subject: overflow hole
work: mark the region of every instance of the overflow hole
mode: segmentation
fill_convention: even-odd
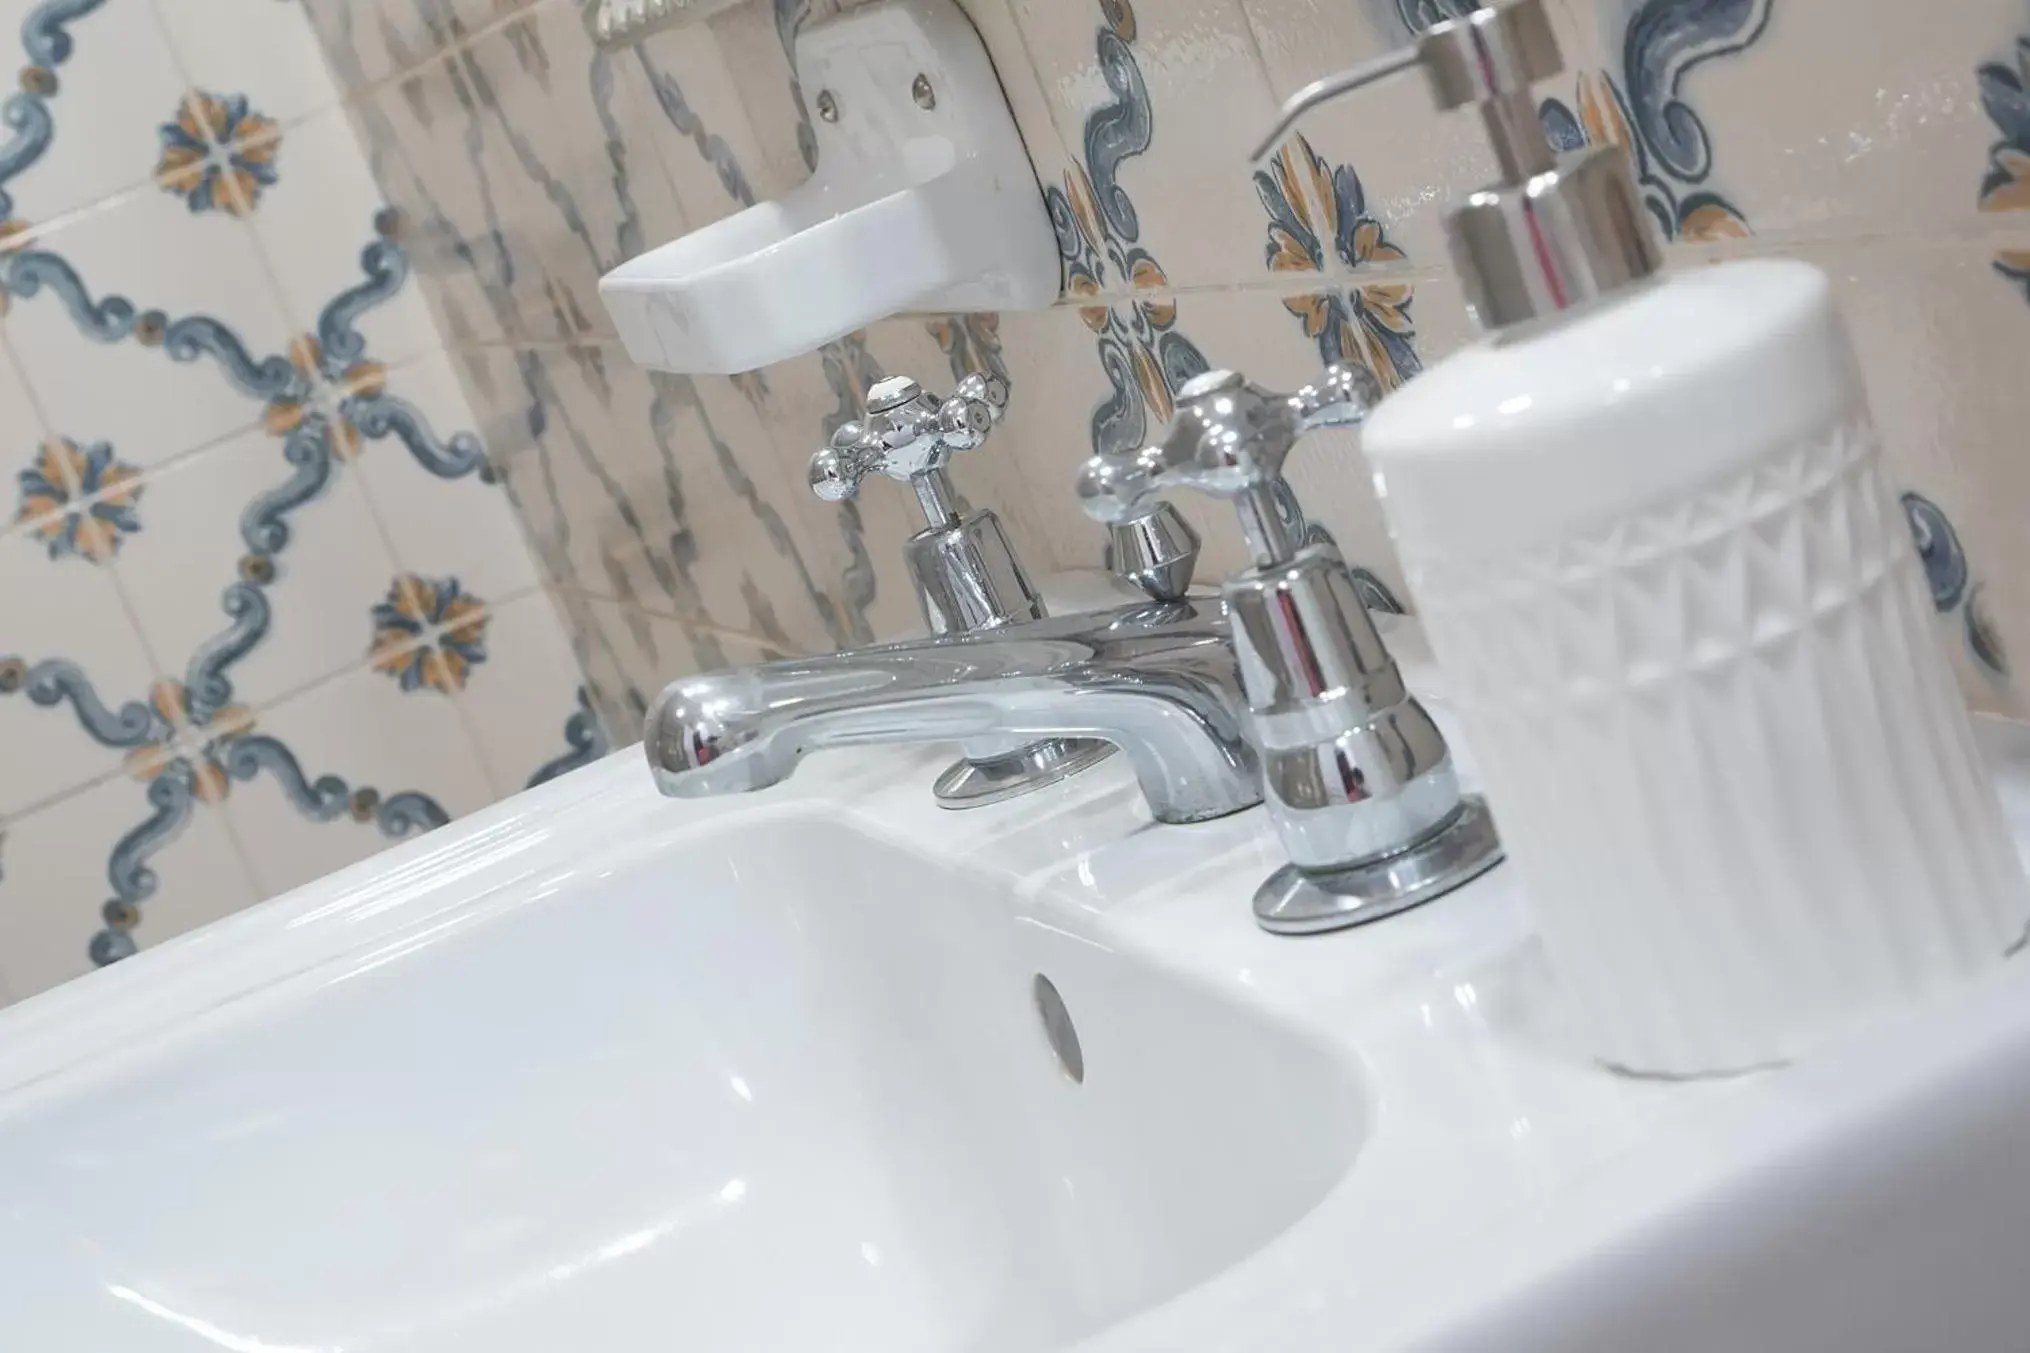
[[[1082,1084],[1085,1072],[1082,1050],[1075,1026],[1058,990],[1048,978],[1039,973],[1033,977],[1033,996],[1047,1041],[1065,1075],[1075,1084]]]

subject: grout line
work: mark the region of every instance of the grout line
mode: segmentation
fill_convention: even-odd
[[[129,773],[121,762],[116,761],[111,767],[88,778],[51,793],[42,798],[30,801],[27,805],[8,814],[0,815],[0,831],[9,830],[31,818],[68,802],[118,779],[128,777]]]
[[[463,37],[437,48],[428,55],[410,65],[397,68],[349,90],[341,90],[340,107],[371,101],[390,89],[426,73],[439,64],[447,65],[481,43],[516,23],[530,20],[547,7],[559,7],[579,0],[532,0],[519,8],[497,15]],[[322,48],[322,34],[318,40]]]
[[[725,626],[709,621],[692,621],[644,606],[637,601],[627,600],[585,588],[582,584],[559,583],[551,585],[553,590],[574,595],[580,599],[640,612],[644,616],[673,623],[711,637],[737,639],[765,647],[776,647],[775,641],[765,636]]]

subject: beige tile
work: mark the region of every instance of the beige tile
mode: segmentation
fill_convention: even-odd
[[[259,896],[235,851],[219,806],[178,794],[169,809],[150,803],[149,786],[123,775],[7,825],[4,840],[5,872],[0,877],[0,972],[11,995],[18,1000],[94,970],[94,943],[103,955],[109,942],[125,952],[153,946],[252,903]],[[148,844],[119,849],[124,840],[158,815],[177,826],[171,831],[141,834]],[[108,908],[122,919],[118,934],[108,928]],[[111,880],[117,869],[119,897]]]
[[[1262,199],[1263,231],[1256,258],[1265,269],[1305,262],[1331,270],[1399,265],[1442,266],[1446,260],[1443,214],[1498,174],[1479,119],[1471,110],[1438,113],[1424,77],[1411,70],[1312,111],[1288,142],[1289,158],[1255,182]],[[1365,0],[1243,0],[1278,103],[1322,77],[1365,62],[1411,41],[1410,17],[1425,23],[1460,7],[1448,0]],[[1575,69],[1593,59],[1592,31],[1555,2],[1549,8],[1565,61]],[[1272,243],[1268,234],[1269,212],[1295,211],[1295,235]],[[1376,224],[1380,234],[1356,229],[1364,218]]]
[[[537,0],[437,0],[428,4],[414,0],[303,0],[333,76],[343,90],[351,91],[413,69]]]
[[[623,743],[636,740],[649,703],[672,680],[699,672],[772,660],[784,654],[764,641],[752,637],[692,629],[675,620],[604,599],[582,598],[576,602],[591,655],[585,667],[596,706]]]
[[[1259,277],[1267,222],[1245,160],[1250,140],[1273,121],[1274,103],[1249,24],[1237,0],[1145,0],[1135,7],[1123,0],[1015,0],[1016,14],[1060,134],[1079,162],[1066,181],[1050,185],[1060,226],[1060,250],[1073,253],[1072,290],[1081,271],[1098,275],[1102,288],[1123,289],[1137,281],[1154,291],[1244,281]]]
[[[2023,7],[1994,0],[1977,3],[1855,6],[1848,0],[1793,0],[1726,7],[1681,6],[1682,16],[1658,15],[1642,30],[1651,40],[1632,52],[1625,46],[1633,0],[1597,0],[1601,49],[1614,54],[1606,69],[1619,86],[1640,145],[1652,198],[1673,204],[1681,217],[1709,194],[1732,206],[1755,233],[1793,237],[1855,237],[1973,225],[1989,146],[2000,134],[1983,110],[1975,71],[1985,61],[2015,62],[2013,40],[2027,27]]]
[[[900,544],[920,526],[912,499],[901,485],[869,482],[856,501],[834,504],[819,502],[809,493],[805,469],[812,454],[826,443],[839,424],[864,414],[867,387],[886,372],[862,331],[813,353],[738,379],[740,390],[752,403],[777,448],[777,463],[805,524],[801,550],[819,584],[834,602],[844,647],[912,633],[921,628],[921,613],[900,571]]]
[[[1971,700],[1986,708],[2022,713],[2023,664],[2030,661],[2030,540],[2022,526],[2030,517],[2030,467],[2021,455],[2022,429],[2030,423],[2030,387],[2022,378],[2021,355],[2030,344],[2030,302],[2022,285],[1996,273],[1990,247],[1954,245],[1914,252],[1892,246],[1811,250],[1804,257],[1829,271],[1854,338],[1892,472],[1900,487],[1920,492],[1943,512],[1964,551],[1970,592],[2016,672],[2012,682],[1978,662],[1969,640],[1968,607],[1964,600],[1939,617],[1940,637],[1954,657]]]
[[[765,6],[741,6],[725,18],[762,29],[752,51],[723,47],[716,24],[688,24],[659,33],[615,57],[616,68],[633,88],[644,119],[641,130],[664,166],[691,229],[699,229],[759,201],[777,196],[807,175],[797,154],[788,72]],[[778,137],[766,148],[750,120],[750,105],[772,95],[788,106],[792,124],[786,153]],[[733,37],[745,37],[745,26],[734,29]]]
[[[786,648],[825,650],[835,646],[833,618],[797,527],[803,481],[785,482],[773,440],[728,386],[708,400],[689,379],[646,375],[614,347],[494,352],[464,361],[485,374],[467,377],[467,393],[481,415],[497,463],[520,507],[530,539],[550,576],[582,591],[697,626],[763,634]]]
[[[632,83],[615,76],[615,57],[595,51],[573,6],[542,6],[378,93],[357,116],[383,187],[409,224],[405,239],[448,338],[564,339],[612,332],[595,287],[602,272],[688,228],[662,165],[643,130],[648,124]]]

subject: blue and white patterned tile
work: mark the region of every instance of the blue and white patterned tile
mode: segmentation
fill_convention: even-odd
[[[550,598],[536,593],[487,612],[484,666],[473,671],[459,695],[459,708],[469,721],[496,795],[505,796],[588,763],[611,749],[605,732],[591,709],[584,676]]]
[[[201,704],[263,705],[309,683],[365,661],[376,636],[370,613],[398,573],[350,467],[321,438],[279,437],[258,428],[144,479],[137,511],[141,527],[121,547],[116,568],[161,673],[197,691],[214,690]]]
[[[417,697],[382,670],[364,669],[333,678],[261,714],[253,730],[229,748],[236,773],[224,806],[261,896],[273,896],[486,804],[494,796],[470,736],[450,700]]]
[[[237,853],[216,802],[198,801],[179,767],[146,782],[122,776],[7,824],[0,848],[0,973],[12,998],[21,999],[92,971],[106,954],[154,946],[252,903],[258,896]]]
[[[643,374],[615,347],[494,352],[465,359],[468,372],[483,364],[484,375],[467,379],[475,404],[489,408],[484,421],[497,464],[519,503],[531,542],[555,581],[706,629],[770,635],[786,646],[823,650],[837,645],[843,626],[800,532],[802,476],[791,482],[766,431],[727,382]]]
[[[598,598],[582,598],[578,604],[584,618],[585,665],[589,694],[616,741],[624,745],[638,741],[649,702],[671,681],[693,673],[772,660],[786,655],[779,648],[756,637],[714,633],[701,645],[701,634],[670,618]]]
[[[103,560],[131,537],[89,513],[58,512],[18,522],[15,515],[23,501],[69,496],[48,486],[55,476],[31,466],[32,483],[11,478],[0,483],[9,494],[10,530],[0,536],[0,749],[0,818],[13,814],[119,769],[123,758],[152,737],[157,723],[145,702],[153,667]]]
[[[1970,699],[1985,708],[2021,715],[2030,711],[2021,670],[2030,652],[2030,541],[2023,532],[2024,505],[2030,502],[2030,466],[2019,453],[2023,429],[2030,424],[2030,391],[2021,378],[2021,354],[2030,343],[2030,303],[2019,285],[1998,270],[1990,244],[1957,242],[1916,251],[1897,244],[1813,247],[1799,256],[1827,270],[1854,339],[1892,476],[1901,489],[1917,496],[1904,500],[1932,586],[1942,640],[1954,657]]]
[[[1441,268],[1447,263],[1442,214],[1498,174],[1480,119],[1470,110],[1437,113],[1424,78],[1410,71],[1314,110],[1285,144],[1285,156],[1253,179],[1265,227],[1272,215],[1289,227],[1284,236],[1256,241],[1257,274],[1295,266],[1312,271],[1374,271],[1386,267]],[[1278,104],[1318,78],[1355,66],[1409,43],[1420,29],[1474,7],[1465,0],[1242,0]],[[1547,7],[1568,69],[1577,70],[1596,65],[1594,29],[1555,0]],[[1386,244],[1358,230],[1361,221],[1375,222],[1386,233]],[[1251,137],[1267,131],[1265,124],[1249,129]]]
[[[1037,165],[1047,187],[1054,186],[1053,212],[1063,251],[1083,255],[1088,266],[1067,268],[1069,291],[1092,283],[1109,292],[1223,285],[1259,279],[1260,210],[1245,169],[1252,142],[1274,121],[1276,106],[1251,28],[1238,0],[1142,0],[1016,0],[1017,16],[1043,88],[1051,98],[1059,134],[1076,158],[1065,166]],[[1082,249],[1068,250],[1073,235],[1083,236]]]
[[[381,153],[381,180],[414,240],[427,295],[443,276],[448,289],[432,297],[452,341],[468,336],[549,341],[612,331],[595,289],[598,277],[618,263],[684,231],[686,223],[653,148],[646,140],[647,113],[637,105],[633,85],[615,77],[613,56],[594,50],[576,6],[546,4],[378,95],[361,118],[373,147],[401,140],[400,165]]]
[[[0,259],[6,302],[4,330],[42,411],[55,429],[82,442],[109,441],[125,462],[147,468],[258,422],[269,402],[289,397],[300,381],[286,356],[291,332],[245,222],[221,209],[192,210],[180,196],[152,188],[81,218]]]
[[[1935,5],[1875,4],[1859,7],[1836,0],[1737,0],[1724,4],[1670,3],[1666,0],[1596,0],[1601,50],[1618,55],[1576,89],[1575,109],[1594,103],[1593,125],[1608,126],[1635,148],[1645,188],[1671,233],[1696,241],[1750,234],[1794,238],[1873,238],[1892,232],[1920,234],[1973,225],[1976,198],[1969,188],[1995,132],[1984,113],[1977,69],[1983,61],[2009,58],[2012,41],[2025,27],[2023,6],[2008,0]]]
[[[412,69],[535,2],[531,0],[302,0],[338,85],[348,93]]]
[[[779,34],[776,5],[742,5],[703,24],[682,25],[655,35],[615,57],[615,68],[635,92],[636,103],[646,118],[644,129],[672,185],[688,227],[696,230],[755,203],[780,196],[808,176],[808,115],[793,92],[793,78]]]
[[[7,122],[14,132],[0,174],[0,221],[43,225],[71,211],[150,181],[161,150],[156,126],[177,119],[187,90],[149,4],[79,6],[71,0],[0,0],[0,29],[21,52],[20,90],[9,97]]]
[[[337,103],[339,90],[326,65],[318,39],[301,0],[162,0],[156,5],[178,66],[192,87],[207,90],[232,90],[247,95],[266,115],[285,124]]]
[[[445,354],[436,353],[388,373],[381,393],[355,418],[363,433],[357,470],[400,568],[413,574],[455,577],[489,605],[532,591],[540,581],[508,496],[487,460],[473,411]],[[340,408],[363,407],[350,400]]]
[[[344,113],[333,109],[289,129],[275,184],[267,187],[247,217],[283,296],[289,321],[296,332],[315,335],[350,316],[363,356],[389,367],[438,347],[441,342],[403,240],[402,220],[390,212]]]

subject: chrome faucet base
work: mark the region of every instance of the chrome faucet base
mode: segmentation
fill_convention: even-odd
[[[932,791],[939,806],[951,810],[964,810],[1003,802],[1050,786],[1101,763],[1117,749],[1112,743],[1096,739],[1071,738],[1040,741],[999,757],[957,760],[937,777]]]
[[[1500,863],[1505,855],[1490,812],[1480,796],[1462,795],[1457,810],[1440,826],[1402,850],[1344,869],[1306,871],[1293,864],[1279,869],[1258,889],[1254,901],[1255,916],[1263,929],[1276,934],[1316,934],[1362,925],[1415,908],[1463,885]]]

